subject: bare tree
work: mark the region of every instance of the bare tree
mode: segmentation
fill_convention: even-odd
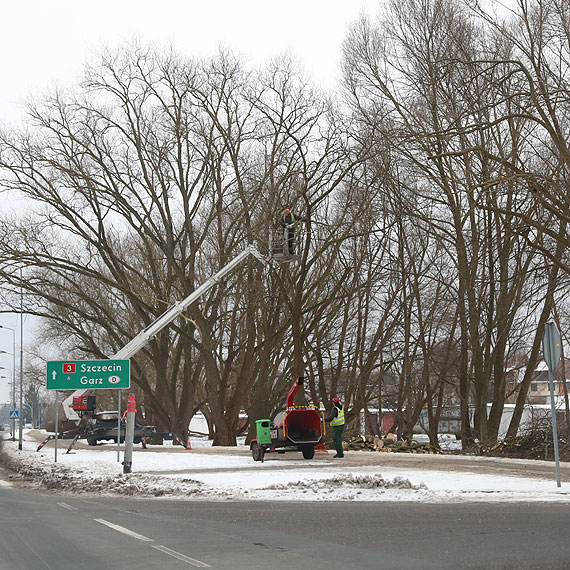
[[[408,175],[399,180],[401,202],[440,243],[441,250],[449,252],[449,263],[455,267],[455,281],[448,284],[448,292],[455,295],[458,310],[460,358],[459,391],[463,414],[463,442],[468,445],[471,439],[468,418],[473,396],[475,428],[480,440],[496,438],[504,393],[504,365],[510,331],[525,297],[525,276],[537,267],[531,252],[522,245],[529,236],[513,228],[519,218],[514,215],[525,205],[516,196],[520,186],[504,175],[504,167],[496,156],[522,156],[523,138],[528,131],[528,121],[513,120],[506,129],[502,119],[506,112],[503,68],[495,65],[483,66],[478,36],[481,32],[458,4],[444,0],[409,2],[392,1],[383,20],[375,26],[365,19],[353,27],[345,45],[345,63],[346,85],[353,104],[363,121],[379,140],[387,139]],[[491,421],[488,426],[487,407],[491,386],[495,387]],[[489,187],[500,188],[501,204],[490,191]],[[493,46],[500,56],[502,46],[497,44]],[[411,269],[402,265],[402,273]]]
[[[31,109],[29,132],[18,135],[3,134],[0,153],[5,187],[17,190],[39,206],[30,220],[22,220],[16,230],[9,220],[2,227],[2,255],[5,260],[26,267],[24,283],[19,283],[9,264],[3,266],[8,285],[22,285],[40,301],[34,311],[58,323],[67,334],[73,336],[78,353],[107,357],[160,315],[172,302],[188,295],[203,278],[202,263],[208,251],[207,240],[220,206],[217,194],[226,156],[219,151],[219,118],[206,106],[204,90],[209,89],[210,101],[214,101],[217,87],[228,83],[227,75],[237,69],[221,54],[219,71],[200,63],[184,61],[173,53],[160,57],[150,49],[135,47],[126,53],[104,55],[99,66],[88,69],[81,98],[57,93]],[[207,332],[202,308],[196,304],[178,324],[153,338],[134,360],[135,382],[141,387],[160,425],[184,435],[195,406],[196,383],[208,377],[209,348],[197,342],[196,331]]]

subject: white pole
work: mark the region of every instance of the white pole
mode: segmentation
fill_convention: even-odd
[[[133,447],[134,433],[136,409],[135,394],[129,394],[128,398],[126,420],[125,447],[124,451],[123,472],[125,474],[132,472],[132,461]]]

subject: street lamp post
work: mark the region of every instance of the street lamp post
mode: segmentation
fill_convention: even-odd
[[[22,304],[23,306],[22,296],[22,288],[21,290],[21,300],[20,323],[20,359],[19,382],[19,443],[18,447],[21,451],[23,447],[23,420],[22,416],[23,392],[23,311]],[[20,275],[21,277],[21,270]]]
[[[0,380],[6,379],[10,382],[8,382],[9,390],[9,394],[11,391],[11,378],[3,375],[0,375]],[[12,423],[10,423],[10,428],[11,432],[10,434],[11,438],[13,436]],[[5,367],[0,367],[0,370],[6,370]],[[0,353],[4,353],[4,351],[0,351]]]
[[[12,411],[16,409],[15,379],[16,369],[16,338],[15,329],[1,325],[0,324],[0,328],[8,330],[12,332],[13,338],[13,353],[12,351],[13,359],[12,382],[12,396],[11,409]],[[12,418],[12,441],[15,441],[15,433],[16,429],[15,424],[15,418]],[[0,351],[0,353],[11,354],[4,351]]]
[[[21,451],[23,447],[23,420],[22,416],[23,390],[23,333],[24,335],[23,326],[23,288],[20,284],[20,360],[19,383],[19,443],[18,447]],[[20,282],[22,282],[22,269],[20,266]]]

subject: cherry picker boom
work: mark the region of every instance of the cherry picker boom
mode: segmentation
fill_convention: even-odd
[[[255,246],[250,245],[185,298],[168,309],[152,323],[138,334],[120,350],[110,358],[117,360],[128,359],[132,357],[166,326],[210,289],[223,280],[225,276],[251,256],[255,257],[264,264],[271,264],[270,260],[258,251]],[[73,393],[63,401],[62,405],[65,418],[78,424],[82,420],[73,408],[73,400],[86,394],[90,389],[80,389]]]

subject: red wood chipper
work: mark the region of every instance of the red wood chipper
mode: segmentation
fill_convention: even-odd
[[[299,377],[288,392],[286,402],[286,409],[278,413],[273,420],[266,419],[256,420],[257,438],[251,440],[250,445],[254,461],[263,461],[266,452],[274,452],[283,453],[287,451],[301,451],[305,459],[313,459],[315,452],[315,446],[323,441],[325,430],[324,416],[315,405],[303,406],[297,406],[293,404],[295,395],[303,387],[304,377]]]

